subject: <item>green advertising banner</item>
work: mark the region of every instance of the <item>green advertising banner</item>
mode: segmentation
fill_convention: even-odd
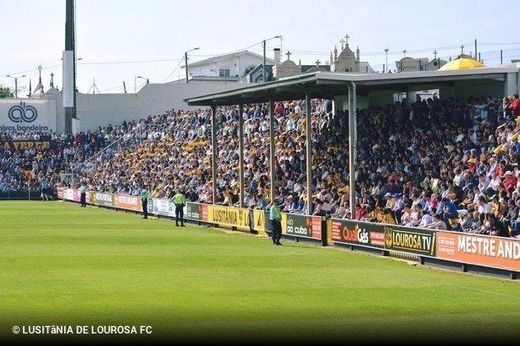
[[[199,220],[203,220],[201,218],[201,205],[196,203],[188,202],[186,204],[186,213],[185,217],[189,219]]]
[[[294,236],[306,237],[316,239],[321,239],[321,217],[315,216],[310,216],[294,214],[286,214],[286,234]]]

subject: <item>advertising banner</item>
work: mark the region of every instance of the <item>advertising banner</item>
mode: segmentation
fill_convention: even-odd
[[[73,201],[78,202],[80,201],[80,194],[79,189],[73,189],[72,196],[73,196],[72,199]]]
[[[139,197],[135,196],[116,194],[114,195],[113,196],[113,205],[116,209],[117,208],[135,211],[142,211],[141,200]]]
[[[286,214],[286,234],[295,236],[311,238],[317,239],[321,239],[321,218],[317,216],[310,216],[294,214]]]
[[[64,190],[64,194],[63,198],[66,200],[73,201],[73,189],[67,188],[65,189]]]
[[[267,229],[268,212],[261,210],[254,209],[253,211],[252,209],[252,229],[258,232],[260,232],[265,233],[268,228]]]
[[[249,210],[245,208],[239,208],[223,206],[213,205],[207,205],[207,211],[208,222],[238,227],[245,227],[249,228]]]
[[[395,250],[430,256],[435,256],[435,232],[430,230],[416,229],[402,227],[389,225],[385,225],[385,248],[391,250]]]
[[[96,205],[108,207],[112,207],[113,205],[112,193],[95,192],[94,195],[94,204]]]
[[[43,132],[51,130],[56,131],[56,100],[36,100],[4,99],[0,101],[0,131],[36,131]]]
[[[150,204],[150,200],[152,201],[152,206],[149,210],[154,214],[164,216],[175,216],[174,208],[173,211],[170,205],[169,199],[164,199],[152,198],[148,200]]]
[[[516,271],[520,271],[520,240],[463,233],[437,232],[437,246],[436,253],[437,257],[442,259],[464,263],[479,265]]]
[[[186,206],[185,218],[189,219],[198,220],[202,220],[202,214],[201,210],[203,205],[195,203],[189,202],[188,202],[187,201]]]
[[[0,146],[5,150],[9,149],[13,151],[23,150],[35,148],[38,151],[44,151],[55,146],[55,141],[44,141],[22,140],[14,140],[12,141],[0,141]]]
[[[64,197],[64,188],[62,187],[58,187],[56,190],[57,198],[59,199],[63,199]]]
[[[203,204],[200,207],[200,216],[201,216],[200,220],[203,221],[208,221],[209,219],[209,205]]]
[[[86,203],[89,204],[93,204],[94,202],[94,191],[87,191],[86,194]]]
[[[364,245],[381,248],[385,248],[385,240],[384,225],[371,224],[349,220],[332,219],[330,222],[330,226],[332,229],[332,240],[352,244]]]

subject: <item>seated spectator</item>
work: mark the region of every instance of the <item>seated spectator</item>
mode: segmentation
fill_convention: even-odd
[[[443,220],[443,215],[439,214],[433,214],[432,217],[433,218],[431,223],[426,225],[425,227],[430,229],[443,230],[447,230],[447,226],[445,222]]]

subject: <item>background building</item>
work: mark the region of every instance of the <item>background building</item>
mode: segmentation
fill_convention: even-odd
[[[227,54],[209,58],[204,60],[189,64],[188,65],[188,70],[190,78],[201,77],[210,77],[227,78],[230,80],[238,80],[252,69],[263,63],[263,56],[246,50],[238,52]],[[266,61],[267,65],[274,65],[274,60],[266,57]],[[180,68],[185,69],[185,65]]]

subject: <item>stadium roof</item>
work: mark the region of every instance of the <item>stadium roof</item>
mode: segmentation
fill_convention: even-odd
[[[519,69],[517,65],[511,64],[494,67],[477,68],[468,70],[452,71],[432,71],[410,72],[390,74],[382,74],[374,73],[370,74],[327,72],[317,72],[288,77],[271,82],[241,87],[227,91],[193,97],[184,100],[191,106],[209,106],[258,103],[271,100],[276,101],[299,99],[303,99],[308,92],[310,98],[332,98],[339,95],[346,95],[349,82],[355,82],[358,95],[367,95],[369,91],[386,90],[406,91],[409,86],[450,86],[454,81],[469,80],[492,80],[505,81],[507,73],[518,73]]]

